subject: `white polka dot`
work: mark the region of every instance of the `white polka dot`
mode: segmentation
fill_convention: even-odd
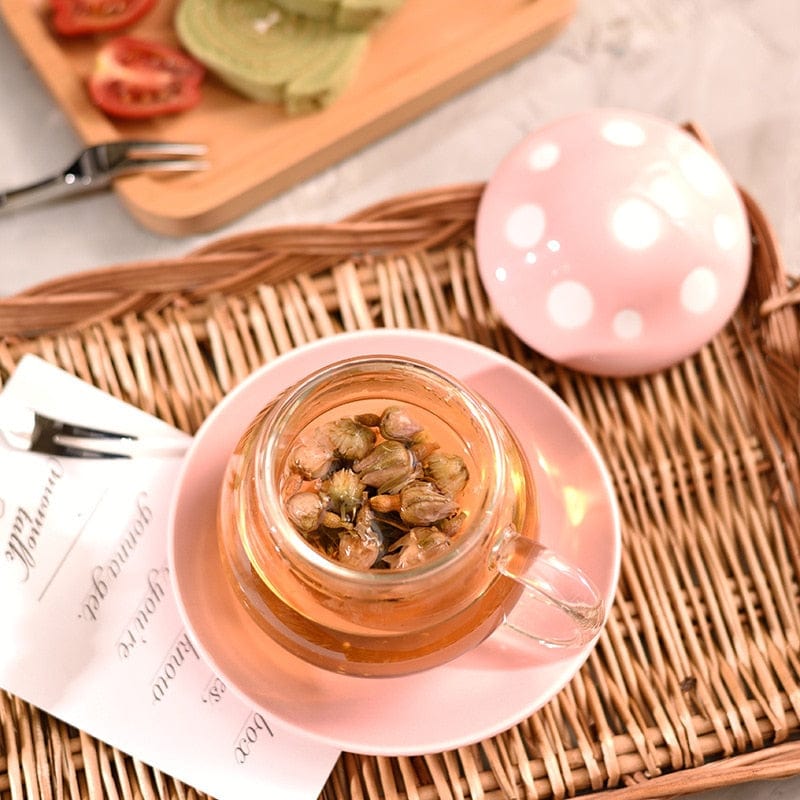
[[[710,310],[714,305],[717,299],[719,289],[718,280],[714,272],[709,267],[698,267],[691,271],[682,282],[680,290],[680,301],[684,309],[694,314],[702,314]]]
[[[498,267],[495,271],[495,275],[496,279],[500,282],[505,282],[508,276],[507,271],[504,267]]]
[[[554,285],[548,294],[546,304],[548,314],[553,322],[559,327],[566,329],[575,329],[585,326],[593,316],[594,303],[591,293],[585,285],[576,281],[567,280]]]
[[[637,338],[641,335],[643,328],[643,320],[640,313],[632,309],[624,309],[615,315],[612,322],[612,328],[615,335],[620,339],[628,340]]]
[[[736,245],[739,238],[738,227],[735,222],[729,215],[723,214],[719,214],[714,218],[713,225],[714,236],[719,246],[724,250],[730,250]]]
[[[602,126],[601,134],[605,140],[612,144],[625,147],[638,147],[644,144],[646,140],[646,134],[643,128],[634,122],[626,119],[611,119]]]
[[[638,197],[633,197],[622,202],[613,212],[612,225],[615,236],[624,246],[636,250],[642,250],[652,245],[659,238],[661,231],[661,221],[658,210],[648,202]]]
[[[648,191],[648,196],[651,201],[673,219],[684,219],[689,215],[685,184],[670,175],[659,175],[651,181]]]
[[[685,152],[680,158],[679,164],[684,177],[695,190],[704,196],[709,197],[719,194],[723,189],[726,182],[724,174],[719,166],[709,154],[704,151],[698,150]]]
[[[545,226],[545,214],[541,207],[535,204],[530,203],[521,205],[514,209],[507,219],[505,227],[505,234],[511,244],[520,248],[530,248],[537,244],[543,235]]]
[[[551,168],[558,162],[561,153],[560,148],[555,142],[544,142],[534,147],[530,152],[528,158],[528,164],[530,168],[536,171],[544,171]]]

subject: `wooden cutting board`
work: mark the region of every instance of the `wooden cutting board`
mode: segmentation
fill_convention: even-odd
[[[287,117],[279,107],[247,101],[210,76],[206,81],[201,105],[184,114],[138,123],[112,121],[90,103],[84,86],[101,39],[68,40],[54,36],[48,26],[46,0],[0,0],[0,8],[8,27],[77,132],[87,144],[122,138],[150,138],[179,141],[199,141],[208,144],[211,168],[205,172],[174,175],[137,175],[117,180],[114,187],[130,212],[143,226],[168,235],[185,235],[217,228],[288,188],[406,123],[450,97],[530,53],[558,32],[573,14],[576,0],[410,0],[374,31],[366,57],[353,84],[327,109],[302,117]],[[176,45],[171,23],[175,0],[161,0],[154,11],[128,33]]]

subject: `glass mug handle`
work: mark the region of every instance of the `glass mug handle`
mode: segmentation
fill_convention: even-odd
[[[523,593],[513,608],[506,616],[504,624],[519,633],[544,645],[563,648],[581,645],[589,641],[600,631],[605,615],[604,602],[591,581],[582,571],[568,563],[556,553],[533,539],[521,535],[510,526],[503,531],[493,549],[491,566],[500,573],[523,586]],[[551,629],[547,629],[548,615],[542,615],[543,606],[551,609],[549,624]]]

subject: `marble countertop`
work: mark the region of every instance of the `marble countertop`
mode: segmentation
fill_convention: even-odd
[[[800,3],[778,0],[583,0],[567,29],[543,49],[342,162],[268,202],[221,230],[188,238],[167,238],[143,229],[131,219],[111,192],[0,217],[0,296],[9,295],[56,276],[129,261],[181,255],[210,240],[237,232],[295,222],[332,222],[370,204],[401,193],[440,185],[488,179],[502,158],[528,131],[568,113],[596,106],[613,106],[650,112],[677,122],[694,121],[707,133],[734,179],[756,198],[774,226],[790,272],[800,273],[800,44]],[[37,179],[68,163],[81,144],[0,21],[0,106],[3,110],[0,132],[1,185],[8,188]],[[799,777],[692,795],[700,800],[800,798]]]

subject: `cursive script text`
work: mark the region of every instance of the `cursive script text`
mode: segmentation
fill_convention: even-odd
[[[117,641],[117,652],[120,659],[126,660],[137,645],[147,643],[147,629],[157,611],[160,607],[168,586],[168,567],[150,569],[147,576],[147,589],[134,614],[129,620],[124,631]]]
[[[234,757],[237,763],[241,765],[245,764],[253,749],[262,736],[266,735],[270,737],[275,737],[268,723],[260,712],[255,712],[248,717],[239,733],[238,733],[234,742]]]
[[[21,582],[26,582],[37,565],[37,553],[42,537],[50,506],[51,500],[59,482],[64,476],[64,466],[54,457],[47,458],[48,472],[35,507],[27,508],[19,506],[15,512],[10,531],[6,542],[5,553],[6,560],[19,566],[19,578]]]
[[[141,492],[136,499],[136,506],[132,517],[111,558],[104,565],[97,565],[92,569],[89,589],[83,598],[79,618],[89,621],[96,621],[102,604],[108,595],[113,584],[136,549],[152,520],[154,514],[147,503],[147,492]]]
[[[163,700],[179,675],[182,668],[191,655],[199,662],[200,658],[186,631],[182,632],[177,638],[159,667],[153,679],[151,687],[153,702],[157,703]]]

